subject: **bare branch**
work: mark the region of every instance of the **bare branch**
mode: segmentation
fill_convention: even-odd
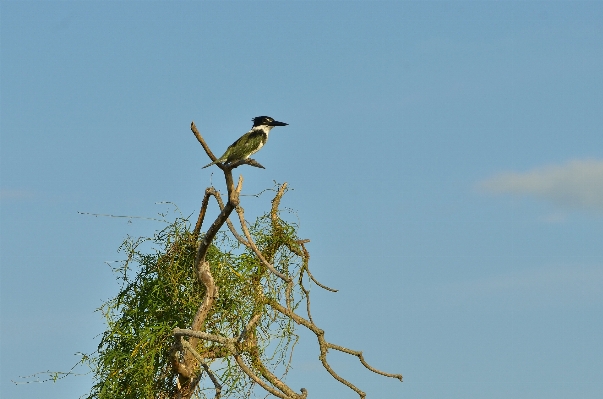
[[[208,146],[203,138],[199,132],[194,122],[195,121],[191,122],[191,129],[194,134],[199,142],[203,147],[205,151],[208,156],[212,161],[216,161],[217,159]]]
[[[328,344],[324,337],[324,330],[320,329],[312,322],[298,315],[292,311],[284,307],[276,301],[272,301],[268,303],[278,311],[292,318],[296,323],[304,326],[313,332],[316,336],[318,340],[320,350],[320,354],[319,358],[327,371],[337,380],[351,389],[358,393],[361,398],[365,398],[366,394],[354,385],[337,374],[330,366],[327,361]]]
[[[307,328],[313,332],[317,335],[321,335],[324,334],[324,331],[316,326],[315,324],[306,319],[292,311],[284,307],[276,300],[268,301],[268,304],[281,313],[289,317],[298,324],[302,325]]]
[[[244,238],[239,235],[229,218],[228,219],[227,217],[226,222],[231,232],[239,242],[246,246],[248,246],[247,242]],[[213,187],[209,187],[211,188],[206,189],[206,193],[209,191],[211,195],[215,197],[221,211],[224,209],[224,205],[219,192]]]
[[[327,358],[327,350],[324,349],[324,345],[321,341],[321,337],[318,337],[321,344],[321,354],[319,357],[322,363],[324,368],[337,380],[348,387],[356,392],[360,397],[362,399],[366,398],[366,393],[361,390],[357,387],[348,381],[337,374],[331,367],[327,361],[326,356]],[[324,343],[324,338],[322,340]]]
[[[287,280],[287,285],[285,291],[285,295],[286,305],[288,309],[292,310],[293,296],[293,281],[291,278],[288,282]]]
[[[334,292],[338,292],[338,290],[337,289],[333,289],[320,283],[320,282],[316,280],[310,271],[308,264],[309,262],[310,255],[306,248],[305,247],[305,239],[304,242],[300,242],[300,244],[304,253],[304,257],[306,258],[305,266],[304,268],[313,282],[314,282],[320,287],[328,291]]]
[[[221,391],[222,387],[217,379],[211,371],[209,367],[201,355],[184,339],[180,338],[181,345],[189,351],[197,360],[201,364],[203,368],[208,374],[211,380],[214,385],[216,392],[214,399],[219,399],[221,395]],[[200,379],[201,375],[199,375],[195,384],[196,385]]]
[[[203,199],[202,204],[198,218],[193,233],[194,237],[198,237],[200,233],[201,228],[206,212],[209,200],[209,196],[211,195],[210,189],[211,191],[212,187],[205,189],[205,194]]]
[[[243,178],[242,175],[239,175],[239,179],[235,190],[235,193],[229,193],[229,202],[236,202],[236,206],[238,206],[240,193],[242,189]]]
[[[319,342],[320,354],[319,358],[325,368],[334,378],[358,393],[361,398],[365,398],[366,394],[354,385],[340,376],[332,369],[327,360],[327,355],[329,347],[358,357],[363,365],[368,369],[378,374],[398,379],[402,382],[402,375],[386,373],[370,366],[364,359],[361,352],[355,351],[333,344],[327,342],[324,337],[324,330],[320,329],[312,322],[298,315],[292,311],[284,307],[276,301],[270,301],[269,304],[278,311],[288,316],[298,324],[301,324],[313,332],[316,336]]]
[[[313,282],[317,284],[320,287],[328,291],[334,292],[338,292],[338,290],[336,289],[331,288],[322,284],[317,280],[314,277],[311,273],[309,269],[310,268],[306,268],[306,271]]]
[[[204,358],[197,352],[189,342],[181,338],[180,337],[180,342],[182,346],[190,352],[198,361],[201,364],[205,362]]]
[[[279,398],[284,399],[291,399],[291,398],[279,391],[275,389],[269,385],[257,376],[245,363],[242,358],[240,354],[236,354],[234,357],[236,362],[243,371],[255,382],[267,391],[273,395]]]
[[[301,395],[296,394],[293,390],[267,369],[263,362],[260,359],[260,353],[258,349],[257,345],[253,345],[250,349],[249,354],[251,358],[252,363],[256,369],[258,369],[263,377],[274,386],[281,391],[286,395],[293,398],[297,398]]]
[[[352,355],[357,356],[361,362],[365,367],[373,372],[384,376],[398,379],[401,383],[403,380],[403,376],[399,374],[393,374],[384,372],[374,368],[368,364],[365,360],[363,356],[362,351],[356,351],[334,344],[328,343],[328,347]]]
[[[234,197],[228,201],[217,218],[214,222],[210,227],[205,235],[201,241],[198,251],[197,255],[196,264],[204,260],[206,254],[215,236],[218,232],[229,216],[238,204],[238,193],[240,192],[240,188],[238,192],[233,190]],[[242,177],[239,181],[242,182]]]
[[[248,323],[244,328],[239,337],[237,341],[239,343],[246,339],[246,336],[249,331],[253,328],[254,328],[261,318],[263,312],[259,312],[253,316]]]
[[[188,379],[192,378],[192,371],[184,364],[179,360],[178,352],[181,351],[182,347],[181,339],[176,337],[176,341],[170,350],[170,359],[172,366],[177,373],[181,376]]]
[[[309,290],[307,290],[303,284],[303,274],[300,273],[298,283],[300,287],[304,293],[306,300],[306,308],[309,320],[312,323],[314,323],[311,313],[311,307],[310,294]]]
[[[287,188],[288,184],[285,182],[280,187],[275,197],[274,197],[272,201],[271,214],[271,219],[273,224],[273,228],[279,228],[281,227],[279,223],[278,213],[278,209],[280,204],[280,202]]]
[[[206,363],[202,363],[202,366],[207,373],[211,380],[214,385],[216,392],[214,399],[219,399],[221,395],[221,391],[222,387],[221,385],[209,367]]]

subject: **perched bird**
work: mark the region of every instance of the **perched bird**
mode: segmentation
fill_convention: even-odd
[[[206,168],[217,163],[232,163],[237,161],[246,159],[261,149],[267,141],[271,129],[276,126],[287,126],[287,123],[279,122],[268,116],[259,116],[252,119],[253,123],[252,129],[241,137],[228,147],[224,154],[215,161],[203,167]]]

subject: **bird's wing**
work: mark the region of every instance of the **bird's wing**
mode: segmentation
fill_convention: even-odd
[[[264,133],[260,131],[250,131],[242,136],[237,140],[229,147],[224,155],[227,159],[225,160],[228,162],[236,160],[242,159],[250,154],[254,153],[259,148],[260,144],[264,139]]]

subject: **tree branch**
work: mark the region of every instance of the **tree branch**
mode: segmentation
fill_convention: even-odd
[[[401,383],[403,380],[403,376],[399,374],[393,374],[384,372],[377,369],[369,365],[365,360],[363,356],[362,351],[356,351],[337,345],[328,342],[328,347],[352,355],[357,356],[362,364],[368,369],[373,372],[384,376],[398,379]]]
[[[189,351],[197,360],[201,364],[203,368],[207,373],[211,380],[214,385],[216,392],[214,399],[219,399],[221,395],[221,391],[222,387],[215,376],[214,376],[209,367],[201,355],[185,340],[180,337],[181,345]],[[200,380],[200,374],[199,377]]]
[[[249,246],[264,265],[274,274],[286,282],[291,282],[291,277],[285,275],[276,270],[264,257],[259,250],[255,244],[250,234],[245,221],[244,215],[244,211],[242,207],[238,206],[236,209],[237,213],[239,216],[240,223],[245,236],[247,239]]]
[[[210,189],[212,188],[208,188],[205,190],[205,194],[203,199],[202,204],[198,218],[193,232],[194,237],[196,238],[199,236],[201,227],[205,216],[209,200],[209,196],[211,195]]]
[[[201,135],[198,130],[194,122],[195,121],[191,122],[191,129],[195,136],[199,142],[203,147],[205,151],[208,156],[212,161],[216,161],[217,159],[210,149]]]
[[[207,333],[202,331],[198,331],[185,329],[176,328],[173,330],[173,334],[178,337],[179,336],[187,336],[215,342],[223,344],[229,347],[233,353],[235,351],[234,344],[237,340],[216,335]]]
[[[247,333],[253,328],[254,328],[261,318],[263,312],[259,312],[253,316],[248,323],[244,328],[239,337],[237,341],[239,343],[245,340],[246,338]]]
[[[234,357],[236,362],[239,366],[250,378],[264,389],[273,395],[279,398],[284,399],[291,399],[291,398],[279,391],[273,388],[267,384],[254,373],[245,363],[242,358],[240,354],[236,354]]]
[[[229,200],[223,208],[221,212],[205,234],[199,246],[195,262],[197,266],[205,259],[205,256],[215,236],[226,221],[231,213],[239,205],[239,195],[242,188],[242,183],[243,179],[241,175],[239,178],[239,182],[236,189],[232,189],[232,176],[229,170],[225,175],[229,175],[231,183],[229,191]]]
[[[307,260],[305,263],[305,267],[304,268],[311,280],[315,283],[320,287],[328,291],[334,292],[338,292],[338,290],[334,289],[322,284],[317,280],[314,277],[310,271],[309,266],[309,261],[310,255],[306,248],[305,249],[305,244],[304,242],[300,243],[300,244]]]
[[[228,219],[227,217],[226,222],[231,232],[239,242],[246,246],[248,246],[247,242],[244,238],[239,235],[234,226],[231,222],[229,218]],[[224,209],[224,205],[222,201],[220,193],[213,187],[211,187],[206,190],[207,193],[209,191],[211,195],[215,197],[221,211]]]
[[[284,393],[287,397],[298,398],[301,397],[293,391],[290,387],[281,381],[281,380],[268,370],[259,357],[260,355],[257,345],[253,345],[250,349],[249,355],[250,355],[252,363],[256,369],[258,369],[263,377],[271,384]]]
[[[215,399],[219,399],[221,395],[221,391],[222,387],[221,385],[209,367],[206,363],[202,363],[202,366],[210,378],[215,388],[216,394],[214,398]]]
[[[313,332],[316,336],[318,340],[320,350],[320,354],[319,358],[327,371],[337,380],[351,389],[358,393],[361,398],[365,398],[366,394],[354,385],[340,376],[332,369],[327,360],[328,349],[330,348],[344,352],[358,357],[363,365],[369,370],[381,375],[398,379],[402,382],[402,375],[387,373],[374,368],[367,363],[362,356],[362,352],[354,351],[344,347],[327,342],[324,337],[324,330],[320,329],[312,322],[298,315],[289,309],[286,308],[276,301],[273,300],[268,302],[273,308],[294,320],[297,324],[301,324]]]

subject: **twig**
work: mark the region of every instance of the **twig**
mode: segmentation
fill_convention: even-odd
[[[236,209],[237,213],[239,216],[240,223],[245,236],[247,239],[249,246],[264,265],[274,274],[283,280],[287,282],[291,281],[291,277],[285,275],[281,273],[277,270],[266,260],[257,247],[252,239],[246,224],[244,217],[244,211],[242,207],[238,206]]]
[[[282,392],[287,396],[293,398],[297,398],[300,396],[294,392],[294,391],[271,372],[270,372],[259,358],[260,354],[258,349],[255,345],[250,348],[250,355],[252,363],[256,369],[258,369],[261,374],[267,381],[278,389]]]
[[[320,350],[320,354],[319,358],[322,363],[324,368],[337,380],[356,392],[363,399],[366,395],[365,393],[350,382],[341,377],[332,369],[327,360],[327,355],[329,347],[358,357],[363,365],[369,370],[381,375],[398,379],[402,382],[402,375],[396,374],[390,374],[374,368],[367,363],[362,356],[361,352],[355,351],[327,342],[324,337],[324,330],[320,329],[312,322],[302,317],[290,310],[284,307],[278,302],[273,300],[268,303],[276,310],[293,319],[296,323],[304,326],[314,333],[318,340]]]
[[[354,385],[337,374],[331,367],[327,361],[328,344],[324,337],[324,330],[320,329],[313,323],[296,314],[292,311],[283,307],[280,303],[274,301],[269,303],[278,311],[292,318],[296,323],[304,325],[306,327],[314,333],[318,339],[320,352],[319,358],[322,363],[324,368],[337,380],[351,389],[358,393],[361,399],[365,398],[366,394]]]
[[[198,130],[194,122],[195,121],[191,122],[191,129],[195,136],[199,142],[203,147],[205,151],[208,156],[212,161],[216,161],[217,159],[210,149],[201,135]]]
[[[99,216],[117,218],[138,219],[146,220],[157,221],[165,223],[169,223],[165,220],[161,220],[161,219],[145,217],[137,216],[116,215],[108,214],[103,214],[84,212],[77,211],[78,214],[85,215],[89,215],[97,217]]]
[[[300,273],[298,283],[300,287],[304,293],[306,300],[306,308],[308,316],[310,322],[314,323],[311,313],[311,309],[310,292],[311,291],[307,290],[303,284],[303,275],[304,274]]]
[[[264,192],[269,191],[277,191],[271,188],[268,188],[263,190],[258,193],[254,194],[243,194],[240,196],[246,196],[259,198]]]
[[[271,215],[273,226],[280,228],[281,227],[278,222],[278,208],[280,204],[281,199],[285,192],[288,184],[285,181],[280,187],[276,195],[272,200]]]
[[[308,262],[306,262],[305,269],[312,281],[316,283],[318,286],[326,290],[333,292],[338,292],[338,290],[336,289],[331,288],[322,284],[317,280],[314,277],[310,271],[308,264]],[[309,253],[305,247],[304,242],[303,242],[299,244],[303,247],[302,248],[305,255],[306,257],[307,255],[308,261],[310,256]]]
[[[226,221],[228,227],[231,232],[239,242],[246,246],[248,246],[247,242],[244,238],[239,235],[229,218],[227,218]],[[224,209],[224,205],[219,192],[215,188],[211,187],[206,190],[206,191],[210,191],[211,195],[213,195],[218,203],[219,207],[221,211]]]
[[[198,218],[193,232],[194,237],[198,237],[200,233],[200,231],[206,212],[209,200],[209,196],[211,195],[210,191],[210,187],[205,190],[205,194],[203,199],[202,204]]]
[[[239,366],[252,380],[258,384],[267,391],[273,395],[279,398],[284,399],[290,399],[289,397],[277,390],[273,388],[257,376],[245,363],[242,358],[240,354],[236,354],[234,357],[236,362]]]
[[[211,380],[214,385],[216,392],[215,399],[219,399],[220,398],[222,386],[220,384],[209,368],[209,367],[201,355],[185,340],[181,338],[181,345],[189,351],[197,360],[208,374]],[[200,381],[201,374],[196,378]]]
[[[252,317],[241,333],[237,341],[239,343],[246,339],[246,336],[249,331],[254,327],[261,318],[262,314],[262,312],[258,312],[257,314]]]
[[[215,388],[216,394],[214,398],[215,399],[219,399],[221,395],[221,391],[222,387],[218,380],[213,373],[209,367],[206,363],[201,363],[204,369],[210,378]]]
[[[369,365],[365,360],[363,356],[362,351],[356,351],[337,345],[328,342],[328,347],[352,355],[357,356],[362,364],[368,369],[377,374],[379,374],[384,376],[398,379],[401,383],[403,380],[403,376],[399,374],[393,374],[384,372],[377,369]]]
[[[204,260],[206,254],[213,239],[234,209],[238,206],[239,200],[238,196],[242,188],[242,177],[241,175],[236,189],[231,189],[232,193],[229,192],[229,200],[226,205],[222,208],[221,212],[208,230],[200,244],[197,255],[196,264]],[[230,174],[230,172],[224,172]]]

